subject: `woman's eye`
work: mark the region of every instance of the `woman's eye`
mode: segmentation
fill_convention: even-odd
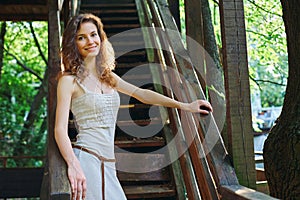
[[[81,36],[76,39],[80,41],[84,39],[82,36]]]
[[[97,33],[92,33],[91,36],[93,37],[97,36]]]

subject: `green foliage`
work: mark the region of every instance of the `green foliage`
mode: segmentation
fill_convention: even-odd
[[[248,58],[251,94],[260,94],[262,107],[282,106],[285,93],[288,73],[287,51],[286,44],[286,38],[282,16],[282,12],[280,0],[268,1],[263,1],[245,0],[244,5],[246,29]],[[215,1],[211,0],[210,5],[212,12],[212,16],[215,32],[217,44],[221,47],[221,39],[219,8]]]
[[[287,82],[288,70],[288,63],[286,43],[286,38],[283,20],[282,17],[282,12],[281,5],[279,0],[269,1],[259,1],[247,0],[245,3],[245,13],[248,49],[248,57],[250,69],[249,71],[252,78],[251,85],[251,91],[259,90],[261,95],[262,107],[282,106],[285,92],[285,86]]]
[[[37,93],[46,68],[46,64],[42,59],[36,46],[28,22],[7,22],[7,30],[5,35],[3,67],[1,73],[0,86],[0,155],[5,156],[32,155],[45,155],[46,134],[44,130],[40,134],[40,128],[46,117],[46,99],[44,102],[39,111],[38,118],[30,129],[25,132],[28,134],[20,136],[23,130],[24,122],[27,116],[34,98]],[[46,22],[32,22],[34,30],[44,55],[47,58],[48,37],[47,24]],[[21,63],[36,73],[38,77],[21,67],[20,64]],[[20,145],[24,145],[26,150],[22,152],[18,152],[17,150]],[[30,161],[25,165],[41,165],[36,161]],[[14,165],[18,165],[12,161],[8,164]]]

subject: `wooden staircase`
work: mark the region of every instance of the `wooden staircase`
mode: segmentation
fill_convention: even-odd
[[[152,152],[166,145],[164,137],[162,120],[160,116],[159,108],[146,105],[133,98],[120,94],[121,104],[118,116],[115,141],[117,162],[118,176],[128,199],[176,199],[176,191],[171,166],[164,166],[160,168],[156,163],[163,163],[168,157],[168,155]],[[104,29],[115,50],[116,58],[116,67],[115,72],[125,80],[140,87],[154,90],[152,76],[149,67],[145,67],[148,63],[142,32],[136,31],[123,32],[136,28],[140,28],[139,20],[136,6],[134,0],[104,0],[100,1],[92,0],[81,0],[80,13],[92,13],[100,17],[104,25]],[[150,137],[148,132],[152,130],[155,130]],[[148,115],[151,107],[151,117]],[[137,160],[138,157],[142,158]]]
[[[47,161],[42,174],[42,168],[28,169],[23,168],[9,169],[0,169],[0,198],[37,197],[40,191],[40,199],[69,200],[71,196],[70,185],[68,181],[65,162],[59,152],[54,139],[54,129],[57,74],[60,66],[58,55],[60,37],[61,15],[65,23],[70,16],[78,12],[91,12],[101,17],[104,23],[106,31],[116,51],[117,63],[116,73],[129,82],[144,88],[160,91],[184,102],[193,100],[194,96],[189,85],[199,94],[195,94],[199,100],[205,97],[190,60],[188,53],[181,42],[182,39],[178,33],[177,27],[168,6],[168,0],[68,0],[48,1],[49,47],[48,110],[48,144]],[[273,200],[274,198],[246,187],[240,185],[226,150],[220,133],[212,115],[203,116],[186,112],[179,112],[175,109],[162,109],[145,105],[134,99],[121,95],[121,108],[119,114],[116,132],[116,149],[118,176],[124,189],[128,199],[152,199],[161,200],[186,199],[195,200],[202,199],[207,200],[256,199]],[[124,31],[140,27],[157,27],[164,31],[144,30],[143,34],[137,31],[124,33]],[[150,63],[160,63],[160,71],[138,66],[147,63],[147,57]],[[158,48],[152,49],[142,47],[144,41],[155,46],[160,45],[170,51],[162,51]],[[152,84],[152,78],[163,82],[167,85],[163,88],[158,84]],[[69,129],[70,138],[73,138],[76,133],[71,123]],[[161,149],[167,145],[169,151],[165,153],[155,152],[155,150]],[[203,142],[206,136],[213,137],[216,141]],[[165,166],[161,164],[169,160],[175,160],[171,165]],[[173,145],[169,144],[175,137],[179,136]],[[119,32],[123,32],[122,37],[117,37]],[[178,159],[179,151],[184,152]],[[26,187],[30,181],[30,190]],[[155,133],[150,137],[149,131]],[[172,69],[166,69],[166,65]],[[181,73],[183,78],[179,77]],[[168,119],[168,123],[164,122]]]

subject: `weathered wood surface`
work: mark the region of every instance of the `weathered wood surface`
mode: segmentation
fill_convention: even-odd
[[[227,152],[224,146],[221,136],[211,115],[204,118],[198,118],[201,116],[195,116],[197,121],[201,123],[202,133],[202,137],[208,136],[206,134],[214,135],[217,139],[216,143],[209,153],[207,152],[211,158],[212,166],[217,172],[216,177],[216,181],[221,184],[224,183],[237,183],[237,179],[232,177],[234,177],[234,169],[230,164],[227,159]],[[186,80],[185,81],[192,87],[193,91],[186,93],[187,97],[193,94],[197,96],[190,96],[188,101],[195,100],[195,98],[205,99],[205,97],[198,81],[194,74],[193,68],[189,60],[189,56],[184,48],[182,43],[176,41],[182,40],[180,36],[176,31],[176,27],[172,23],[172,19],[170,15],[163,14],[162,17],[166,27],[167,27],[166,32],[169,38],[170,43],[175,53],[175,57],[177,62],[177,66],[179,70],[182,75]],[[161,13],[166,13],[168,12],[165,5],[163,1],[159,1],[158,5]]]
[[[124,186],[123,188],[125,192],[128,199],[147,199],[151,198],[151,199],[167,197],[176,195],[176,191],[175,190],[172,186],[168,185],[149,185],[145,186]]]
[[[249,77],[247,57],[245,26],[243,4],[243,0],[237,0],[233,1],[229,0],[222,0],[220,3],[221,23],[222,31],[223,57],[223,61],[225,80],[226,95],[227,107],[226,107],[229,120],[227,120],[228,134],[230,137],[230,141],[232,142],[230,151],[232,156],[237,176],[241,184],[255,189],[255,182],[256,176],[255,172],[253,143],[252,124],[251,113]]]
[[[238,200],[275,200],[277,199],[270,196],[252,189],[239,185],[224,185],[219,188],[220,193],[222,196],[222,200],[233,200],[231,199]]]
[[[48,15],[47,0],[36,0],[16,1],[0,0],[0,21],[26,21],[24,20],[33,21],[37,21],[41,20],[46,21],[48,20]]]
[[[184,151],[185,146],[180,140],[176,140],[176,147],[172,147],[178,152],[186,152],[179,157],[180,167],[176,169],[175,175],[176,174],[182,175],[183,180],[180,180],[179,185],[184,180],[184,186],[190,199],[201,199],[197,184],[197,183],[194,177],[193,170],[190,157],[187,151]],[[144,23],[140,24],[144,27],[160,26],[158,25],[152,25],[152,18],[149,12],[145,3],[141,1],[136,1],[138,9],[140,16],[140,21]],[[176,128],[180,126],[175,116],[177,116],[176,112],[173,110],[170,111],[174,113],[169,114],[171,126],[170,126],[173,136],[168,137],[173,137],[175,133],[176,133],[183,137],[183,133],[181,129]],[[143,34],[146,42],[146,46],[152,46],[156,47],[156,38],[152,31],[148,29],[143,29]],[[160,52],[157,47],[153,51],[151,48],[147,48],[148,58],[149,62],[158,62],[159,64],[161,57]],[[155,73],[154,78],[159,82],[164,79],[165,73],[162,73],[162,71],[152,66],[151,71]],[[171,97],[172,95],[166,90],[160,87],[159,91]],[[186,194],[181,193],[179,197],[185,198]],[[181,185],[181,187],[179,191],[183,190]],[[184,140],[181,138],[182,142]],[[179,156],[174,154],[173,154],[175,156]],[[166,85],[166,83],[163,84]]]
[[[48,156],[49,168],[44,171],[49,174],[49,191],[50,199],[64,199],[69,200],[71,195],[69,182],[67,176],[66,165],[59,151],[56,143],[54,139],[54,132],[56,101],[57,75],[60,70],[61,65],[59,55],[61,30],[60,25],[60,17],[59,5],[58,1],[48,1],[49,15],[49,26],[48,30],[49,32],[48,36],[49,46],[49,56],[48,54],[49,64],[48,97],[47,99],[48,103]]]
[[[211,172],[215,179],[213,180],[217,183],[219,194],[224,193],[221,187],[230,185],[228,195],[232,195],[230,198],[248,199],[250,194],[246,193],[233,192],[231,186],[241,188],[236,177],[234,169],[231,164],[221,136],[212,116],[204,118],[199,118],[199,116],[194,115],[196,121],[200,121],[201,127],[199,130],[201,141],[211,134],[218,138],[213,148],[211,149],[207,149],[208,147],[204,145],[204,149],[208,154],[206,162],[209,164],[210,168],[205,168]],[[164,25],[168,39],[167,39],[175,55],[174,55],[179,72],[189,81],[196,92],[197,98],[205,98],[197,80],[193,76],[193,68],[187,54],[184,49],[182,44],[180,44],[181,38],[179,34],[169,30],[176,30],[176,27],[173,22],[172,17],[168,12],[166,2],[162,0],[158,0],[156,4],[160,12],[160,16]],[[162,25],[158,20],[157,13],[151,13],[151,16],[146,14],[145,15],[148,19],[148,24],[154,23],[158,26]],[[176,80],[170,84],[180,92],[180,89],[184,91],[192,91],[188,88],[182,87],[180,85],[176,86]],[[185,95],[188,97],[178,97],[178,92],[176,97],[182,100],[187,101],[193,100],[194,96]],[[258,196],[265,196],[262,193],[252,190],[251,195]],[[250,190],[249,188],[244,188],[244,192]],[[158,60],[163,55],[157,55]],[[149,6],[151,11],[151,3],[149,0]],[[158,38],[163,38],[162,36],[158,36]],[[221,197],[225,199],[226,195]],[[203,174],[207,175],[208,171]],[[151,12],[155,12],[153,8]],[[162,45],[165,41],[161,41]],[[176,53],[180,54],[181,58]],[[172,63],[167,61],[167,64]],[[185,122],[190,122],[190,119]],[[151,42],[155,41],[153,38]],[[168,56],[168,53],[164,54]],[[167,73],[169,76],[170,72]],[[172,80],[171,76],[170,80]]]

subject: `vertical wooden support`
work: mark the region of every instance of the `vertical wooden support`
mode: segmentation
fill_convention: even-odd
[[[48,99],[48,144],[49,182],[49,199],[53,199],[70,200],[70,188],[67,176],[65,163],[59,151],[54,138],[55,111],[56,105],[56,94],[57,82],[56,77],[60,69],[60,64],[61,64],[59,55],[60,43],[60,10],[62,2],[59,0],[48,1],[49,14],[48,31],[49,55],[48,53],[49,67],[48,94],[47,101]]]
[[[186,35],[190,37],[203,46],[204,42],[203,35],[203,22],[202,15],[201,0],[185,0],[185,10],[186,30]]]
[[[195,41],[192,41],[188,39],[186,41],[187,49],[194,65],[197,66],[198,77],[202,87],[202,90],[205,91],[206,84],[205,81],[205,73],[204,62],[203,57],[204,59],[203,51],[199,50],[198,51],[198,47],[196,47],[194,43],[198,43],[201,47],[204,47],[203,23],[201,3],[201,0],[185,0],[185,15],[186,35]],[[203,55],[198,55],[201,54]]]
[[[229,147],[229,151],[233,158],[234,167],[240,184],[248,187],[255,188],[256,180],[255,174],[254,153],[252,127],[251,112],[248,65],[247,58],[246,40],[245,25],[243,4],[243,0],[221,0],[220,4],[221,24],[222,32],[223,54],[224,58],[223,62],[225,77],[226,98],[227,104],[227,115],[228,137],[229,144],[231,140]]]

